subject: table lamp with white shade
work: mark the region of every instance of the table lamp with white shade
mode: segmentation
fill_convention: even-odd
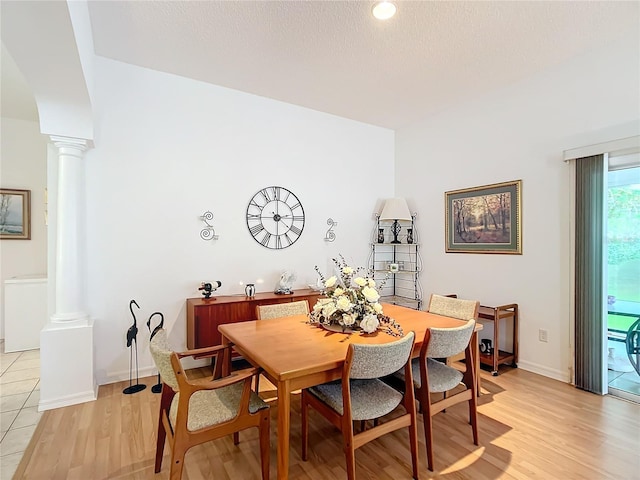
[[[391,230],[394,236],[394,240],[390,243],[396,244],[401,243],[398,239],[398,234],[400,233],[401,227],[399,223],[401,221],[412,221],[413,219],[405,199],[403,198],[391,198],[386,200],[384,206],[380,215],[379,220],[386,220],[388,221],[393,220],[393,225],[391,226]]]

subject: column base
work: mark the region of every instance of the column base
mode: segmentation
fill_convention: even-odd
[[[40,333],[40,348],[41,370],[39,411],[47,410],[96,400],[98,388],[95,380],[94,361],[93,321],[90,320],[58,323],[49,322]]]
[[[89,322],[89,316],[85,312],[79,311],[78,312],[62,313],[56,313],[51,316],[51,322],[57,324],[61,323],[68,324],[66,323],[77,325],[87,325]]]

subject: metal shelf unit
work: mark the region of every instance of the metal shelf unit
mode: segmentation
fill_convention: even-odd
[[[406,227],[402,234],[398,236],[400,243],[392,243],[391,222],[382,222],[378,219],[373,234],[372,242],[370,246],[369,269],[378,286],[378,290],[381,296],[381,302],[399,305],[420,310],[422,306],[422,290],[419,277],[422,270],[422,259],[419,252],[419,244],[416,240],[416,232],[414,227],[415,219],[415,214],[411,226],[413,233],[413,243],[407,243]],[[379,229],[384,230],[384,242],[377,242]]]

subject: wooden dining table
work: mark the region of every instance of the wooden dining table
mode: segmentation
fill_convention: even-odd
[[[291,398],[292,392],[341,378],[343,363],[350,343],[378,344],[392,341],[396,338],[381,331],[370,334],[353,333],[349,334],[330,332],[317,325],[309,324],[307,315],[299,315],[275,319],[224,324],[219,326],[223,344],[233,344],[235,350],[253,365],[261,367],[265,376],[277,387],[278,403],[277,434],[277,479],[288,479],[289,461]],[[451,328],[460,326],[466,322],[461,320],[395,305],[383,304],[384,313],[395,320],[405,332],[414,331],[416,335],[413,357],[418,357],[426,330],[431,327]],[[478,322],[471,341],[477,370],[479,366],[477,332],[483,326]],[[224,361],[225,366],[231,363]]]

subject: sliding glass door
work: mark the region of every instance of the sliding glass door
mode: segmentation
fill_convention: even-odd
[[[635,401],[640,401],[640,375],[637,369],[637,359],[626,339],[634,334],[628,330],[640,317],[640,166],[627,167],[608,171],[607,208],[607,306],[608,356],[607,360],[609,393],[625,397]]]

